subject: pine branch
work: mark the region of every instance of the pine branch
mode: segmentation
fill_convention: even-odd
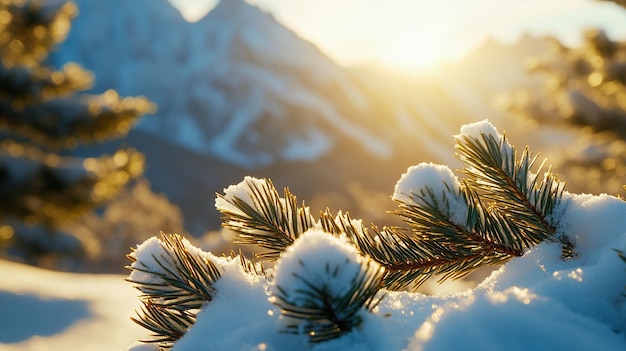
[[[276,260],[285,249],[290,245],[303,233],[315,224],[309,208],[304,206],[298,207],[296,196],[292,195],[288,188],[284,188],[284,198],[280,197],[270,179],[255,179],[247,176],[240,185],[245,186],[250,198],[243,198],[239,196],[216,194],[218,199],[216,205],[221,213],[223,226],[239,234],[235,241],[239,244],[260,246],[270,251],[255,255],[259,259]]]
[[[142,301],[141,312],[137,312],[138,318],[131,317],[131,320],[143,327],[153,332],[153,339],[139,340],[145,343],[158,343],[160,348],[168,349],[172,347],[176,341],[180,339],[195,322],[195,315],[187,311],[173,310],[165,307],[157,303],[153,303],[151,299]]]
[[[216,266],[207,258],[194,249],[178,235],[162,235],[160,243],[162,250],[160,255],[151,254],[156,266],[150,266],[139,260],[132,254],[127,255],[134,263],[127,267],[129,270],[148,274],[137,279],[125,279],[133,284],[143,294],[139,297],[143,304],[142,312],[137,312],[139,319],[131,318],[138,324],[154,333],[155,338],[147,342],[159,343],[161,347],[168,348],[176,340],[182,336],[195,321],[197,311],[207,302],[211,301],[216,293],[212,285],[220,278],[220,273]]]
[[[466,182],[466,188],[473,188],[483,200],[492,206],[492,211],[496,211],[509,218],[519,230],[520,238],[525,242],[525,246],[537,244],[553,236],[556,232],[555,227],[548,219],[562,194],[564,183],[559,182],[554,174],[548,169],[541,178],[540,174],[544,167],[545,159],[534,174],[531,170],[538,157],[534,157],[527,146],[518,161],[516,161],[516,149],[509,144],[504,135],[498,140],[492,135],[481,133],[481,140],[467,135],[456,136],[457,157],[466,164],[462,172],[467,175]]]
[[[442,233],[435,233],[431,232],[412,235],[407,234],[398,228],[390,228],[386,227],[381,231],[376,226],[372,227],[373,234],[361,225],[360,221],[351,220],[349,215],[339,213],[335,219],[327,212],[322,215],[321,223],[324,229],[334,234],[343,233],[352,241],[363,254],[368,256],[385,268],[384,288],[391,290],[414,290],[431,277],[438,276],[440,281],[460,278],[470,273],[477,268],[488,264],[492,265],[501,264],[512,257],[522,255],[501,246],[479,239],[477,234],[471,235],[456,225],[458,232],[454,233],[447,228],[442,231],[456,236],[456,240],[447,240],[443,237],[437,238]]]
[[[503,136],[498,144],[493,136],[482,134],[483,143],[469,136],[457,137],[461,160],[466,162],[465,173],[469,175],[456,192],[444,181],[442,190],[437,193],[428,186],[416,189],[397,200],[400,208],[392,213],[402,218],[408,224],[410,235],[400,228],[384,228],[381,232],[374,226],[372,235],[358,222],[353,221],[347,216],[340,213],[334,220],[328,212],[322,215],[321,224],[324,229],[336,234],[344,233],[352,240],[362,253],[370,256],[386,269],[385,284],[386,289],[409,289],[416,288],[431,277],[438,276],[440,281],[452,278],[459,278],[482,266],[500,264],[514,257],[522,256],[526,250],[554,235],[555,229],[547,219],[561,195],[563,187],[548,170],[542,180],[530,172],[536,158],[531,159],[528,147],[518,163],[515,159],[515,149],[509,145]],[[460,223],[458,215],[454,218],[453,210],[459,211],[459,203],[467,211],[464,223]],[[565,257],[572,252],[573,243],[563,240]],[[451,209],[452,200],[457,208]]]
[[[557,239],[563,244],[563,258],[574,257],[573,244],[567,237],[555,238],[556,226],[551,216],[562,195],[564,184],[558,181],[549,168],[543,173],[545,161],[532,172],[536,159],[527,146],[518,161],[514,147],[509,144],[504,136],[496,138],[497,133],[494,128],[494,134],[481,133],[479,139],[467,134],[456,137],[457,157],[466,163],[462,171],[467,177],[459,183],[450,171],[441,166],[423,164],[415,168],[412,176],[407,175],[394,198],[400,207],[391,213],[402,218],[409,228],[384,228],[380,230],[373,225],[371,233],[360,223],[341,213],[332,217],[328,210],[320,215],[319,222],[314,224],[307,207],[298,208],[294,196],[285,189],[285,199],[280,198],[269,180],[255,180],[251,178],[244,180],[245,189],[237,190],[250,195],[217,195],[224,204],[217,207],[224,214],[225,226],[240,233],[239,243],[257,245],[272,250],[264,257],[275,259],[305,230],[316,225],[337,236],[346,235],[362,253],[386,268],[383,283],[386,289],[414,289],[431,277],[438,276],[440,281],[452,278],[460,278],[482,266],[500,264],[514,257],[522,256],[525,251],[545,240]],[[430,182],[433,176],[442,178],[443,186],[432,188]]]

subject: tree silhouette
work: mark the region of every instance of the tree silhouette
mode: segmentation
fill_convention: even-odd
[[[59,69],[49,67],[44,63],[50,51],[66,37],[78,8],[71,3],[11,0],[0,0],[0,247],[4,253],[32,263],[52,254],[86,254],[86,246],[79,236],[62,233],[58,227],[78,218],[88,211],[109,201],[130,181],[142,174],[144,166],[143,154],[131,149],[120,149],[112,155],[98,155],[89,158],[63,157],[60,152],[83,143],[95,143],[124,136],[143,114],[155,112],[155,105],[143,97],[121,97],[112,89],[97,96],[83,93],[92,86],[93,75],[72,62]]]
[[[589,29],[583,32],[583,44],[577,47],[568,47],[552,37],[556,53],[548,60],[530,60],[529,71],[539,74],[543,74],[546,78],[543,91],[524,90],[511,94],[508,109],[543,125],[556,125],[574,129],[578,137],[576,141],[564,148],[563,159],[558,166],[561,171],[566,174],[571,188],[577,191],[600,193],[605,192],[616,194],[622,191],[623,180],[626,175],[626,43],[611,39],[602,29]],[[625,9],[626,1],[612,1]]]

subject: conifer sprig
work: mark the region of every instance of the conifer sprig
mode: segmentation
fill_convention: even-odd
[[[255,256],[263,260],[279,260],[271,279],[270,301],[278,307],[286,322],[285,332],[308,335],[310,342],[315,343],[339,337],[361,325],[364,311],[372,311],[383,297],[380,290],[414,290],[430,278],[437,277],[441,280],[460,278],[484,265],[496,265],[518,256],[544,240],[557,239],[563,244],[565,256],[573,256],[573,244],[565,238],[555,238],[557,222],[552,216],[565,187],[548,168],[544,171],[545,160],[532,172],[537,159],[526,147],[518,161],[515,148],[494,130],[494,134],[481,132],[478,138],[465,134],[456,137],[457,157],[465,163],[462,173],[467,177],[459,181],[447,167],[428,164],[413,167],[399,180],[393,197],[399,207],[391,213],[403,219],[407,227],[365,227],[360,220],[354,220],[346,213],[331,214],[329,210],[322,212],[316,221],[304,203],[299,207],[296,197],[285,187],[282,198],[270,180],[247,177],[240,184],[225,189],[225,194],[217,194],[216,206],[222,215],[223,226],[238,233],[236,243],[256,246],[269,250]],[[147,264],[137,259],[129,268],[138,272],[137,279],[129,279],[141,292],[142,307],[135,322],[154,333],[154,342],[165,348],[171,347],[195,321],[197,311],[215,295],[214,282],[221,277],[219,270],[203,253],[179,237],[164,235],[161,241],[162,253],[152,255]],[[238,256],[243,270],[250,274],[266,276],[262,266],[244,256],[240,251]],[[474,127],[487,128],[491,125],[482,124]],[[286,249],[295,243],[293,250]],[[238,257],[232,252],[231,259]]]
[[[528,147],[524,149],[519,161],[516,160],[516,152],[515,147],[511,146],[503,134],[497,141],[493,135],[481,133],[480,139],[467,135],[456,136],[457,157],[466,164],[462,172],[468,177],[465,179],[466,187],[474,190],[484,203],[488,204],[488,211],[492,213],[499,213],[514,223],[514,229],[518,229],[519,239],[525,242],[525,247],[535,245],[549,238],[555,234],[555,225],[547,219],[552,213],[563,192],[564,183],[558,181],[556,176],[551,171],[549,167],[543,174],[545,159],[533,174],[532,169],[537,160],[538,156],[533,157]]]
[[[298,206],[297,198],[285,187],[284,192],[284,198],[280,196],[270,179],[254,180],[247,177],[244,181],[248,191],[249,199],[234,195],[233,196],[216,194],[217,198],[227,204],[217,207],[222,215],[223,226],[239,234],[235,239],[236,244],[259,246],[269,251],[255,255],[256,259],[276,260],[285,249],[289,246],[302,234],[314,225],[314,220],[310,213],[310,209],[304,205]]]
[[[196,314],[205,303],[212,300],[215,294],[214,284],[220,277],[220,272],[213,262],[201,254],[199,250],[195,250],[178,235],[170,235],[162,234],[160,243],[162,250],[160,255],[151,254],[156,266],[150,266],[139,260],[132,254],[127,255],[134,263],[126,268],[135,271],[147,274],[139,279],[127,279],[143,294],[139,297],[143,305],[142,310],[137,312],[138,318],[131,318],[138,324],[154,333],[152,339],[145,342],[158,343],[160,347],[168,348],[186,332],[187,328],[195,322]]]
[[[391,290],[416,288],[431,277],[438,276],[441,281],[451,278],[460,278],[482,266],[500,264],[514,257],[522,256],[526,250],[546,239],[553,237],[556,231],[549,217],[562,194],[563,186],[549,170],[540,178],[543,163],[534,174],[532,168],[537,158],[526,148],[518,162],[515,150],[503,135],[498,141],[493,135],[481,133],[481,139],[465,135],[457,137],[458,156],[466,165],[463,171],[467,176],[456,191],[445,182],[440,194],[429,187],[411,190],[408,199],[397,200],[399,208],[392,212],[407,222],[408,228],[384,228],[380,230],[374,226],[371,233],[358,221],[354,221],[340,212],[335,218],[327,211],[320,214],[319,222],[315,223],[306,207],[298,208],[294,196],[285,188],[285,199],[279,197],[270,180],[246,181],[252,197],[249,201],[233,196],[218,195],[235,208],[221,208],[225,221],[225,226],[240,233],[238,242],[272,249],[264,258],[276,259],[299,235],[315,225],[334,235],[346,235],[361,252],[385,267],[384,287]],[[452,214],[451,203],[462,204],[467,211],[464,220]],[[565,252],[571,252],[572,244],[562,240]]]
[[[138,265],[130,265],[129,269],[143,272],[158,278],[151,281],[139,281],[128,279],[147,298],[158,298],[159,304],[168,308],[172,307],[181,310],[199,309],[206,301],[211,301],[215,293],[212,285],[220,278],[220,273],[216,266],[208,259],[197,253],[190,251],[179,235],[170,235],[162,234],[161,242],[164,250],[162,255],[153,257],[158,267],[148,267],[142,262],[136,261]],[[129,255],[130,259],[134,261],[134,257]]]
[[[138,318],[131,317],[131,320],[146,329],[152,332],[153,339],[139,340],[145,343],[157,343],[161,349],[168,349],[172,347],[176,341],[180,339],[195,322],[195,315],[188,311],[184,311],[167,308],[157,303],[153,303],[151,299],[142,301],[141,311],[137,311]]]
[[[327,211],[322,217],[323,228],[328,228],[334,233],[344,233],[356,245],[359,250],[385,268],[383,283],[385,289],[392,290],[414,290],[431,277],[438,276],[441,281],[451,278],[456,279],[464,276],[479,267],[487,264],[494,265],[502,263],[515,255],[511,254],[509,249],[480,239],[477,234],[465,231],[458,226],[454,226],[458,232],[453,233],[446,229],[441,232],[452,234],[455,238],[451,240],[444,237],[439,233],[432,236],[442,236],[433,240],[430,232],[426,233],[420,232],[409,234],[399,228],[387,227],[380,230],[374,225],[371,232],[358,221],[351,220],[348,214],[339,214],[334,220]]]

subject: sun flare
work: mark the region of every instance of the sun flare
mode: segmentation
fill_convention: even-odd
[[[442,60],[443,56],[442,48],[443,44],[435,36],[431,36],[420,34],[414,36],[412,35],[402,39],[396,39],[396,43],[391,43],[389,48],[382,50],[380,61],[394,68],[405,69],[419,69],[430,68],[434,66]]]
[[[440,9],[433,6],[425,6],[427,3],[412,5],[404,4],[408,7],[401,11],[396,11],[393,16],[384,17],[387,40],[387,44],[379,48],[381,61],[390,66],[397,68],[428,68],[434,66],[444,57],[447,48],[446,41],[450,27],[445,14]]]

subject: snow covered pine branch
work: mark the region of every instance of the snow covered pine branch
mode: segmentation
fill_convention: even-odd
[[[241,254],[220,258],[192,246],[187,240],[173,234],[147,240],[131,253],[130,280],[140,292],[143,306],[134,320],[153,333],[153,337],[128,350],[328,350],[383,350],[494,349],[523,350],[543,344],[545,349],[590,350],[622,350],[626,348],[626,270],[619,254],[626,249],[626,201],[604,194],[599,196],[570,194],[543,163],[537,166],[528,147],[518,156],[515,148],[487,120],[464,126],[456,137],[457,157],[465,164],[459,180],[448,167],[423,163],[409,168],[396,185],[393,197],[399,208],[391,212],[404,220],[406,227],[367,227],[343,212],[332,215],[328,209],[317,217],[286,188],[281,196],[270,180],[248,177],[217,195],[216,207],[222,214],[223,226],[237,232],[236,243],[262,249],[250,261]],[[506,263],[476,288],[448,296],[427,296],[414,291],[429,278],[445,279],[462,277],[482,266]]]

